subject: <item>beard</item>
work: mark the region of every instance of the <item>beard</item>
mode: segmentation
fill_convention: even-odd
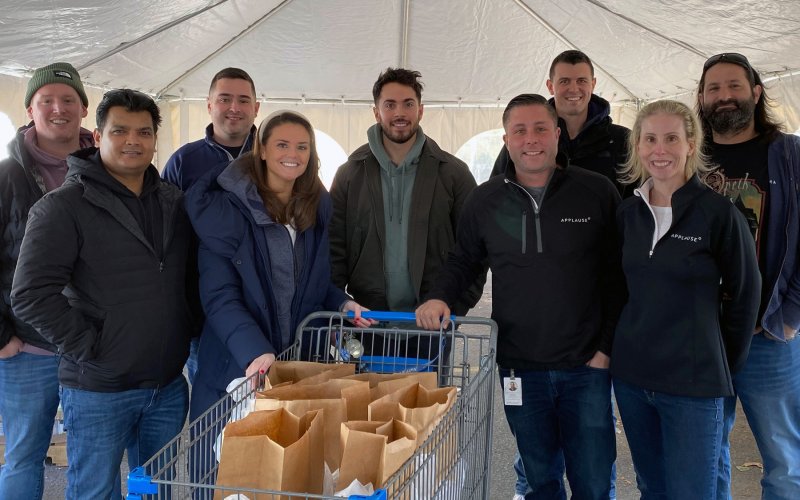
[[[703,114],[714,132],[723,135],[736,133],[747,128],[753,119],[755,107],[755,99],[752,97],[744,100],[729,99],[724,101],[719,101],[703,107]],[[716,111],[719,107],[731,104],[735,104],[735,109]]]
[[[409,130],[402,132],[403,131],[398,132],[391,130],[391,124],[387,125],[380,121],[380,124],[384,137],[397,144],[404,144],[408,142],[419,130],[419,126],[409,127]]]

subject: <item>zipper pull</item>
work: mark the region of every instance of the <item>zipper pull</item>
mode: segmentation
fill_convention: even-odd
[[[163,272],[165,267],[164,263],[165,262],[161,261],[159,263],[159,272]]]
[[[652,258],[653,252],[653,250],[650,250],[649,253],[649,258]]]

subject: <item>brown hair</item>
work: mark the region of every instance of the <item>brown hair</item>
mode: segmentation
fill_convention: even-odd
[[[303,116],[296,112],[284,110],[272,114],[263,120],[258,129],[257,140],[251,153],[250,174],[260,194],[269,215],[277,222],[283,224],[291,224],[298,231],[303,231],[315,225],[320,196],[323,187],[319,175],[320,162],[316,149],[314,130],[309,121]],[[305,172],[295,180],[289,202],[285,205],[279,200],[275,192],[269,188],[267,180],[267,168],[266,161],[261,158],[261,153],[275,128],[286,123],[296,124],[305,128],[310,138],[310,152],[308,164]]]

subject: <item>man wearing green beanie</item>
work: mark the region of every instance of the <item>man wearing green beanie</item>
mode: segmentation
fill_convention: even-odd
[[[31,123],[20,128],[8,146],[9,157],[0,163],[0,289],[0,409],[6,443],[5,464],[0,471],[0,498],[42,499],[44,483],[44,464],[59,400],[57,348],[38,334],[32,327],[15,317],[11,310],[9,300],[17,259],[31,206],[45,194],[61,185],[67,173],[66,157],[75,150],[94,145],[92,133],[81,127],[81,121],[87,114],[88,100],[78,73],[71,64],[59,62],[35,70],[29,82],[24,102]]]

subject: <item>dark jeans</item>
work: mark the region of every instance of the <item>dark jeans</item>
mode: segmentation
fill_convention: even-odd
[[[611,469],[616,457],[615,438],[610,399],[611,385],[609,371],[581,366],[572,369],[543,371],[529,370],[515,370],[515,376],[522,381],[522,406],[504,406],[506,417],[516,441],[530,488],[525,497],[529,499],[566,499],[563,475],[565,469],[574,498],[604,500],[609,499]],[[500,368],[500,383],[511,372]]]
[[[614,388],[621,417],[637,475],[637,485],[641,493],[642,500],[668,500],[689,498],[701,500],[714,500],[716,492],[717,468],[722,431],[723,398],[706,398],[677,396],[646,390],[615,379]]]

